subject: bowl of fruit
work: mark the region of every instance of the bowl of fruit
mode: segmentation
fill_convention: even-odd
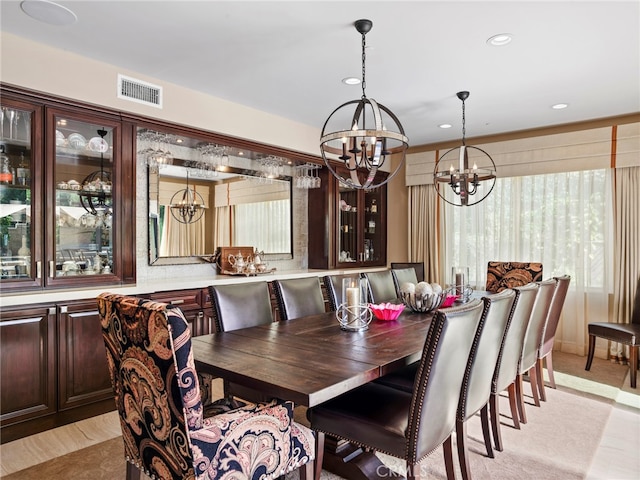
[[[405,282],[400,287],[400,293],[403,303],[413,311],[423,313],[432,311],[440,308],[449,295],[447,291],[442,289],[440,285],[436,283],[430,284],[426,282],[420,282],[416,284]]]

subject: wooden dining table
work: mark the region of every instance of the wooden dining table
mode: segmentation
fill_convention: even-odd
[[[300,406],[313,407],[420,359],[428,329],[433,315],[429,313],[413,313],[407,307],[397,320],[389,321],[373,319],[365,331],[346,331],[341,329],[333,312],[231,331],[195,337],[191,340],[197,369],[270,396],[292,401]],[[381,464],[376,456],[341,441],[325,442],[331,451],[325,453],[324,467],[346,478],[381,478],[385,476],[380,469]]]

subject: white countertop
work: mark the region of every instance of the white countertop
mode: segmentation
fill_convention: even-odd
[[[229,284],[240,284],[261,281],[269,281],[280,279],[300,278],[312,276],[338,275],[363,272],[385,270],[384,266],[379,268],[323,270],[300,270],[278,271],[272,273],[254,276],[235,276],[214,274],[209,276],[175,280],[167,279],[150,282],[138,283],[134,285],[106,285],[101,287],[65,289],[43,291],[13,292],[0,296],[0,307],[42,303],[57,303],[94,298],[103,292],[111,292],[129,295],[136,295],[178,290],[205,288],[210,285]]]

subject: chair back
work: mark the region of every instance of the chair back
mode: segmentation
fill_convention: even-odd
[[[344,302],[342,291],[342,280],[346,278],[358,278],[361,276],[357,273],[352,274],[328,275],[323,277],[323,281],[326,290],[330,311],[336,311],[340,305]]]
[[[395,285],[392,274],[390,269],[381,271],[361,273],[362,277],[368,279],[369,297],[369,301],[372,303],[378,303],[394,301],[398,298]]]
[[[492,393],[497,394],[501,392],[515,381],[518,372],[518,368],[527,328],[539,286],[535,283],[531,283],[522,287],[517,287],[513,289],[516,295],[514,302],[510,325],[506,331],[503,341],[503,345],[499,355],[492,382]]]
[[[552,351],[556,332],[558,324],[565,300],[571,278],[569,275],[558,277],[553,277],[556,281],[556,285],[549,309],[544,329],[544,333],[542,339],[539,352],[539,358],[543,357]]]
[[[542,263],[532,262],[509,262],[489,261],[487,269],[487,277],[485,290],[489,292],[499,292],[505,289],[521,286],[534,282],[542,281],[543,269]]]
[[[228,331],[271,323],[273,318],[269,288],[267,282],[254,282],[235,285],[224,285],[208,286],[212,303],[213,314],[217,332]]]
[[[203,421],[198,380],[191,355],[191,335],[180,308],[170,309],[164,304],[122,295],[103,293],[97,299],[110,374],[124,440],[126,458],[154,478],[170,478],[175,479],[194,478],[193,459],[187,429],[199,428]],[[183,397],[192,399],[188,405],[183,404]]]
[[[396,290],[396,296],[400,298],[400,287],[405,283],[410,283],[414,284],[414,285],[418,283],[416,272],[412,266],[407,268],[397,269],[391,269],[393,279]]]
[[[556,284],[556,280],[552,278],[541,282],[537,282],[539,287],[531,314],[523,345],[519,368],[519,373],[523,374],[536,364],[538,357],[538,353],[543,333],[544,326],[551,303]]]
[[[437,310],[430,326],[416,376],[415,387],[412,396],[409,422],[406,430],[408,453],[407,461],[415,464],[444,442],[455,429],[456,410],[461,391],[462,381],[474,340],[484,309],[484,303],[479,300],[473,300],[463,306]]]
[[[634,303],[632,312],[631,323],[634,324],[640,324],[640,276],[638,280],[634,299]]]
[[[390,269],[397,269],[414,268],[418,282],[425,281],[424,264],[423,262],[390,262]]]
[[[465,421],[486,405],[490,398],[492,380],[503,344],[503,339],[510,322],[516,293],[513,289],[509,289],[497,294],[484,297],[483,301],[485,306],[482,320],[474,341],[473,355],[470,355],[464,376],[458,408],[458,420]]]
[[[280,315],[280,320],[287,320],[304,316],[320,314],[325,312],[325,305],[319,278],[315,277],[310,277],[281,280],[274,280],[272,283]]]

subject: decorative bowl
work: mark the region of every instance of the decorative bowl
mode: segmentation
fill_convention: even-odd
[[[402,304],[382,303],[380,304],[370,304],[369,306],[375,317],[380,320],[396,320],[406,306]]]
[[[442,303],[440,307],[441,308],[445,308],[450,307],[454,304],[456,300],[460,298],[460,295],[456,295],[448,293],[447,293],[446,297]]]
[[[401,293],[402,302],[413,311],[423,313],[432,311],[440,308],[447,297],[448,293],[447,291],[443,291],[440,293],[435,293],[419,295],[408,293]]]

